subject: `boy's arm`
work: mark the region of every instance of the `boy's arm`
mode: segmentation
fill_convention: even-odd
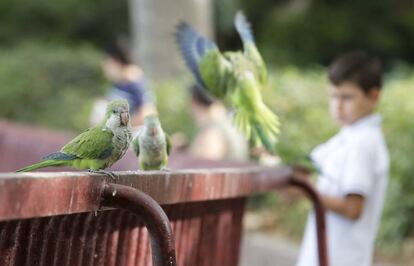
[[[344,197],[336,197],[321,195],[322,202],[327,209],[337,213],[351,220],[357,220],[361,215],[363,210],[365,198],[361,195],[355,194],[349,194]]]

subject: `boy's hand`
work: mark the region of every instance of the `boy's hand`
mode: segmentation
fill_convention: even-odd
[[[305,181],[310,183],[311,181],[311,177],[313,173],[308,167],[302,165],[296,164],[298,165],[292,165],[290,166],[292,170],[293,174],[294,177],[300,179],[305,180]],[[282,198],[286,201],[290,202],[295,201],[306,196],[302,190],[298,188],[294,187],[289,187],[281,192],[282,196]]]

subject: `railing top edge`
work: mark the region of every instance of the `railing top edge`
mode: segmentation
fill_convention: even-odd
[[[114,173],[121,177],[125,176],[129,176],[133,175],[137,177],[154,176],[163,176],[167,177],[171,176],[190,175],[195,175],[199,176],[206,175],[213,175],[232,174],[236,175],[245,174],[251,174],[267,172],[283,171],[281,170],[286,168],[284,167],[280,167],[276,168],[256,166],[251,166],[247,167],[232,167],[210,168],[196,168],[180,169],[168,171],[114,171]],[[0,180],[5,179],[35,178],[55,178],[64,177],[62,178],[70,177],[101,176],[101,174],[92,173],[85,171],[67,171],[63,172],[26,172],[22,173],[10,172],[0,172]]]
[[[291,173],[289,168],[281,166],[274,168],[254,167],[238,168],[186,169],[182,170],[145,172],[141,171],[125,171],[115,172],[118,177],[117,183],[133,187],[146,193],[162,205],[194,202],[196,201],[219,200],[238,197],[247,197],[254,194],[270,191],[276,187],[284,185]],[[34,172],[32,173],[0,173],[0,216],[0,220],[20,219],[95,211],[99,210],[103,185],[112,179],[104,175],[86,172]]]

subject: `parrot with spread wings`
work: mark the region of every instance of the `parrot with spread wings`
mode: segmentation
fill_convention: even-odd
[[[243,51],[233,52],[221,52],[215,43],[200,35],[195,29],[185,22],[181,22],[178,26],[175,34],[178,46],[186,64],[194,76],[198,84],[204,88],[210,95],[221,100],[227,105],[234,109],[234,121],[235,125],[245,136],[249,140],[251,147],[264,147],[269,153],[274,154],[279,130],[279,121],[277,116],[265,105],[261,92],[267,81],[267,70],[264,62],[256,46],[250,25],[241,11],[236,14],[234,23],[243,43]]]

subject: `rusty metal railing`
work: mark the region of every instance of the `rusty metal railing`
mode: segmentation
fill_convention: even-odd
[[[84,255],[81,261],[114,261],[113,265],[125,265],[121,263],[129,260],[135,263],[129,265],[147,265],[152,261],[157,265],[172,265],[174,248],[171,230],[168,226],[167,218],[157,203],[161,204],[172,222],[172,228],[176,238],[177,265],[237,265],[241,230],[241,220],[244,210],[244,198],[257,193],[269,192],[288,186],[295,186],[304,190],[314,204],[318,229],[318,247],[321,266],[328,266],[324,213],[323,207],[317,194],[307,182],[297,176],[286,167],[276,168],[255,168],[235,169],[183,170],[172,172],[118,172],[119,184],[109,184],[104,176],[80,172],[62,173],[30,173],[18,174],[10,173],[0,174],[0,225],[0,265],[6,265],[24,250],[30,250],[34,257],[27,259],[46,262],[55,261],[50,257],[59,256],[62,251],[50,241],[54,237],[62,247],[71,247],[71,254],[79,254],[78,246],[73,244],[77,241],[83,245],[83,250],[88,250],[88,246],[94,247]],[[115,215],[100,213],[100,206],[122,208],[139,215],[139,221],[127,214]],[[152,240],[153,259],[145,258],[138,264],[138,256],[146,257],[148,240],[145,232],[140,229],[144,223],[148,227]],[[233,250],[226,249],[221,243],[232,243]],[[100,238],[106,239],[108,245],[101,248]],[[79,265],[69,259],[63,261],[68,265]],[[43,230],[44,233],[37,236],[35,232]],[[133,236],[134,231],[140,231],[139,236]],[[150,200],[145,194],[151,196],[156,202]],[[66,265],[64,264],[37,264],[41,265]],[[41,241],[40,247],[32,244]],[[134,259],[129,258],[130,252],[134,254]],[[99,250],[94,260],[94,250]],[[69,225],[75,229],[66,231]],[[98,210],[98,216],[91,215]],[[33,232],[32,236],[23,232]]]

